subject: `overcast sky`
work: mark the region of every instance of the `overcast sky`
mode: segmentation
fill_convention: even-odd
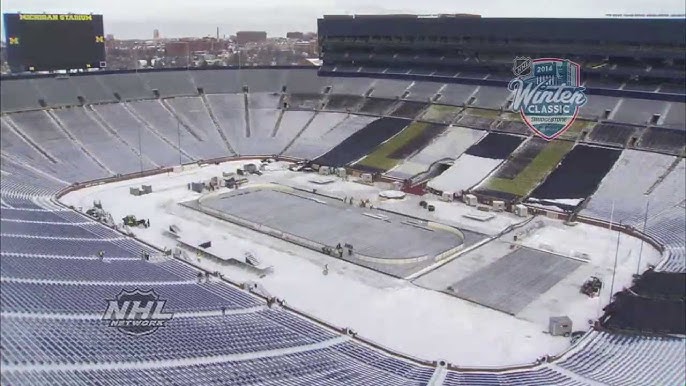
[[[326,14],[414,13],[423,14],[450,13],[473,13],[488,17],[603,17],[606,13],[657,14],[684,14],[685,0],[583,0],[563,1],[541,0],[522,1],[504,0],[297,0],[113,0],[104,1],[83,0],[0,0],[1,12],[48,13],[94,13],[103,14],[106,34],[112,33],[118,38],[151,38],[153,29],[159,29],[163,37],[203,36],[214,35],[218,26],[222,35],[230,35],[239,30],[266,30],[270,36],[284,36],[287,31],[316,31],[316,19]]]

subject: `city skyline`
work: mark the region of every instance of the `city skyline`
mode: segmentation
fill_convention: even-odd
[[[466,13],[477,14],[487,17],[603,17],[607,14],[684,14],[684,0],[666,0],[656,1],[634,0],[628,1],[608,0],[600,8],[597,1],[585,0],[558,4],[551,8],[547,0],[536,0],[524,2],[514,2],[503,0],[481,1],[477,3],[461,4],[456,9],[454,0],[434,0],[430,2],[418,2],[411,0],[378,0],[371,4],[362,0],[296,0],[289,2],[270,0],[256,0],[244,3],[227,2],[218,0],[199,0],[191,2],[179,2],[156,0],[141,2],[126,0],[115,2],[95,2],[83,0],[63,0],[57,6],[53,1],[41,0],[2,0],[2,13],[24,12],[29,13],[95,13],[104,15],[105,32],[121,39],[150,39],[155,29],[159,30],[162,38],[215,36],[217,26],[221,36],[229,36],[240,30],[254,30],[267,31],[269,37],[285,36],[286,32],[293,31],[309,32],[316,31],[316,19],[326,14],[377,14],[400,13],[430,14],[445,13]],[[4,26],[1,33],[4,39]]]

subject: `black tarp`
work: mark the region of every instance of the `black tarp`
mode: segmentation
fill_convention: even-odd
[[[626,291],[616,295],[614,302],[605,308],[606,313],[601,319],[601,324],[608,329],[625,330],[660,333],[681,334],[686,334],[686,303],[682,300],[657,300],[634,295]]]
[[[560,164],[549,176],[545,181],[532,192],[531,197],[541,200],[570,199],[584,199],[594,193],[598,185],[620,156],[621,151],[607,148],[578,145],[573,148],[565,157]],[[562,209],[571,210],[576,206],[558,204]]]
[[[363,156],[368,154],[380,144],[396,134],[406,127],[410,121],[405,119],[385,117],[372,122],[362,129],[353,134],[328,152],[313,161],[314,164],[338,167],[346,165],[361,158]]]

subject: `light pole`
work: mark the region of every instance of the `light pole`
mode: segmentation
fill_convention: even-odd
[[[640,265],[642,257],[642,252],[644,241],[642,237],[639,251],[639,255],[637,265],[636,273],[638,276],[640,269]],[[645,234],[647,224],[649,207],[649,201],[646,201],[646,208],[643,225],[642,233]]]
[[[141,125],[138,125],[138,137],[139,151],[139,155],[140,171],[142,175],[144,170],[145,169],[143,169],[142,154],[142,140],[141,129]]]
[[[617,232],[617,237],[616,250],[614,262],[613,271],[610,290],[610,303],[612,300],[613,292],[615,279],[617,264],[618,256],[620,241],[620,237],[621,233],[618,227]],[[620,221],[618,225],[620,228],[622,224],[622,221]]]
[[[182,159],[181,144],[180,125],[180,121],[181,120],[177,119],[177,132],[178,140],[179,158],[179,164],[180,166],[183,165]]]
[[[187,64],[186,69],[188,70],[190,66],[190,59],[191,61],[190,54],[190,49],[189,42],[186,42],[187,60]]]

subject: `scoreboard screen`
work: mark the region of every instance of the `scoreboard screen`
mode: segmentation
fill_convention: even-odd
[[[102,15],[82,14],[18,14],[4,14],[4,21],[8,64],[13,72],[67,70],[74,69],[105,68],[105,45]]]

